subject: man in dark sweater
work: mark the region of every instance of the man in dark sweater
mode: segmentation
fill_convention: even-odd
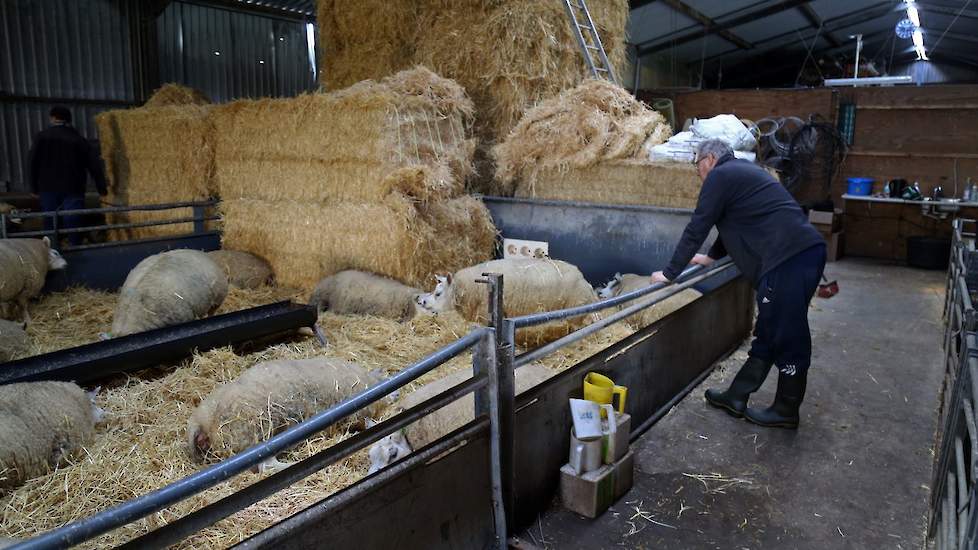
[[[30,182],[32,193],[39,194],[42,210],[47,211],[83,209],[87,180],[87,174],[91,174],[100,195],[104,196],[107,191],[103,171],[96,151],[71,125],[71,113],[66,107],[56,106],[50,110],[50,127],[37,134],[30,152]],[[64,216],[58,227],[72,228],[79,226],[77,216]],[[70,245],[81,244],[81,233],[71,233],[68,237]],[[52,218],[45,218],[45,227],[49,230],[53,228]]]
[[[811,338],[807,317],[809,303],[818,286],[826,259],[826,247],[823,238],[808,221],[802,209],[782,185],[766,171],[751,162],[735,159],[731,148],[721,140],[708,140],[699,145],[696,157],[697,170],[703,182],[696,209],[666,269],[652,274],[652,283],[673,281],[689,263],[708,265],[729,253],[742,274],[755,286],[758,314],[748,359],[726,391],[706,390],[706,400],[736,417],[742,416],[759,425],[798,428],[799,408],[804,396],[811,355]],[[780,371],[774,404],[766,409],[747,408],[748,396],[762,386],[773,364]],[[719,236],[706,255],[696,254],[715,225]]]

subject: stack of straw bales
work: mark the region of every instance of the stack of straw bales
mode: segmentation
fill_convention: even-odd
[[[649,109],[623,89],[605,81],[589,80],[584,83],[530,109],[504,142],[496,147],[497,177],[503,186],[515,191],[516,196],[620,204],[636,204],[688,208],[695,207],[701,183],[692,164],[648,162],[646,148],[664,142],[671,134],[671,129],[661,115]]]
[[[204,96],[194,90],[174,85],[162,87],[142,108],[104,112],[96,117],[102,153],[105,162],[109,189],[108,202],[118,205],[137,205],[206,200],[215,194],[212,186],[213,154],[209,141],[210,125],[208,117],[210,109]],[[188,233],[194,229],[191,223],[129,229],[113,232],[113,238],[143,238]],[[137,212],[109,215],[110,223],[134,223],[193,216],[192,208],[156,212]]]
[[[353,3],[336,0],[319,0],[319,24],[324,63],[320,72],[323,86],[328,89],[338,89],[365,78],[378,78],[415,63],[421,63],[462,85],[473,100],[477,110],[476,133],[480,139],[479,160],[480,189],[497,192],[502,190],[484,187],[492,175],[488,157],[488,148],[504,139],[527,109],[581,82],[587,70],[562,3],[557,1],[495,0],[369,0]],[[619,74],[624,66],[626,50],[626,25],[629,9],[626,0],[592,0],[588,6],[610,60]]]
[[[308,94],[294,99],[240,100],[214,109],[215,179],[221,195],[224,224],[224,247],[251,252],[269,261],[280,284],[311,289],[321,277],[349,268],[378,273],[415,286],[427,286],[433,273],[452,271],[490,258],[496,234],[487,210],[477,199],[460,196],[471,166],[474,141],[468,137],[473,108],[460,86],[421,67],[401,72],[381,81],[366,81],[332,94]]]

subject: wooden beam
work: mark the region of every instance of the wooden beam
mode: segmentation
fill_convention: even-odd
[[[661,0],[667,5],[674,10],[698,22],[703,26],[705,30],[714,29],[719,29],[715,32],[723,38],[742,49],[751,49],[752,45],[747,41],[726,29],[721,29],[719,24],[713,19],[701,12],[691,7],[680,0]]]
[[[804,4],[798,8],[804,17],[808,20],[812,27],[823,30],[821,34],[832,46],[840,46],[841,44],[831,33],[823,28],[824,22],[815,10],[809,4]]]
[[[968,19],[978,19],[978,10],[970,10],[947,6],[924,1],[918,0],[916,2],[923,20],[926,20],[926,14],[929,12],[952,16],[957,16]]]
[[[637,45],[639,57],[668,49],[674,46],[690,42],[707,36],[712,33],[716,33],[723,30],[728,30],[741,25],[759,20],[797,7],[810,2],[812,0],[784,0],[777,4],[749,12],[725,21],[712,28],[706,28],[680,36],[675,39],[656,44],[656,39],[646,41]]]

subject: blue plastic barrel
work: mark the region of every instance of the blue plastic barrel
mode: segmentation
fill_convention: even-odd
[[[846,192],[851,195],[869,196],[872,192],[874,179],[870,178],[851,177],[853,178],[847,178],[848,187]]]

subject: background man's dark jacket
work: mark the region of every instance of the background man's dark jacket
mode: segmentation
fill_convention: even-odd
[[[719,237],[709,252],[710,257],[717,259],[729,254],[743,275],[756,286],[765,274],[793,256],[825,241],[810,223],[802,209],[780,182],[756,164],[727,155],[719,159],[704,181],[692,219],[687,226],[668,266],[662,273],[671,281],[679,275],[702,245],[714,225],[718,228]]]
[[[54,125],[37,134],[30,153],[30,185],[33,193],[62,193],[70,195],[84,195],[86,190],[87,174],[91,174],[100,195],[106,194],[106,185],[103,171],[97,151],[73,127],[66,125]]]

